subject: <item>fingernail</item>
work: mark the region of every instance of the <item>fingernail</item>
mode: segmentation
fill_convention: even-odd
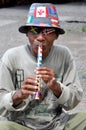
[[[35,89],[38,89],[37,85],[36,87],[35,85]]]
[[[37,92],[33,92],[33,95],[37,94],[35,93]]]
[[[35,83],[37,83],[37,79],[36,78]]]

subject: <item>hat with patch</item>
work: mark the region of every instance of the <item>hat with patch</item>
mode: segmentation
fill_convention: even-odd
[[[50,3],[35,3],[30,6],[27,18],[26,24],[21,26],[20,28],[19,26],[19,32],[23,33],[27,33],[28,31],[28,27],[32,26],[41,27],[51,27],[56,28],[57,31],[55,31],[59,34],[63,34],[66,32],[60,27],[58,15],[56,9],[55,5]]]

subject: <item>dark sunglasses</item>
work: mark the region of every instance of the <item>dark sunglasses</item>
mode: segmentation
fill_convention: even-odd
[[[42,33],[44,35],[48,35],[56,31],[55,30],[54,28],[50,28],[46,27],[45,28],[37,27],[30,27],[29,30],[32,34],[36,35]]]

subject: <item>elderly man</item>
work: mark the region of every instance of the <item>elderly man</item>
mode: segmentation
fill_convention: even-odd
[[[69,129],[73,130],[73,127],[79,130],[77,124],[75,126],[71,123],[81,115],[77,114],[70,118],[70,116],[63,110],[69,110],[73,108],[80,102],[82,95],[82,89],[78,77],[76,70],[75,63],[72,55],[70,51],[67,47],[60,45],[54,45],[54,41],[58,39],[59,35],[66,33],[60,26],[58,17],[56,9],[54,5],[49,3],[45,3],[41,4],[40,3],[32,4],[29,10],[28,16],[26,24],[19,28],[19,32],[25,33],[28,39],[29,44],[24,45],[10,49],[4,54],[1,60],[0,73],[0,116],[0,129],[3,130],[41,130],[58,130]]]

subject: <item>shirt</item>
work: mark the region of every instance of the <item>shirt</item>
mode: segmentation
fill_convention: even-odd
[[[16,90],[21,88],[21,86],[23,82],[27,77],[31,75],[35,75],[34,73],[34,69],[35,69],[37,65],[37,61],[35,57],[32,54],[29,48],[29,45],[24,45],[17,47],[7,50],[5,54],[3,56],[1,60],[0,67],[0,116],[1,114],[0,119],[3,120],[9,120],[14,121],[33,129],[34,130],[56,130],[58,127],[58,130],[64,129],[63,128],[68,118],[67,114],[62,111],[64,110],[68,110],[72,109],[80,102],[82,95],[82,90],[77,73],[74,59],[70,51],[67,47],[60,45],[53,45],[48,56],[43,61],[42,65],[53,69],[55,73],[55,78],[58,83],[59,81],[62,91],[62,93],[59,98],[55,96],[53,92],[49,89],[47,87],[43,80],[42,82],[43,86],[41,90],[41,96],[40,100],[36,100],[33,98],[35,97],[30,95],[27,99],[23,100],[23,102],[16,107],[14,109],[13,104],[12,97]]]

